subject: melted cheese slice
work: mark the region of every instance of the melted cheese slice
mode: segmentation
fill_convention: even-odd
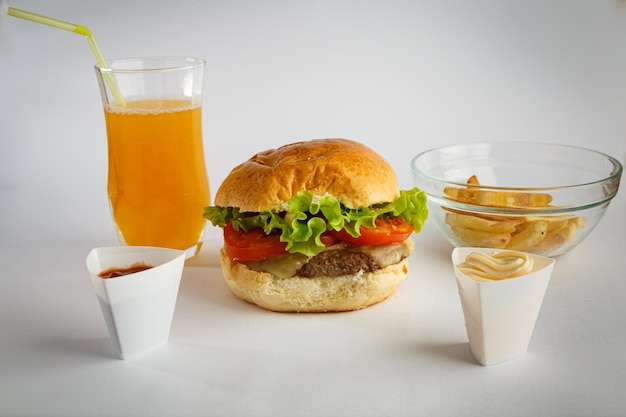
[[[414,248],[414,243],[410,237],[403,242],[380,246],[364,246],[352,245],[344,243],[328,247],[323,251],[334,250],[346,250],[363,252],[372,258],[378,266],[382,268],[399,262],[410,255],[410,251]],[[249,262],[243,262],[251,269],[262,272],[266,272],[280,278],[288,278],[294,276],[299,268],[310,258],[305,255],[296,253],[261,261]]]

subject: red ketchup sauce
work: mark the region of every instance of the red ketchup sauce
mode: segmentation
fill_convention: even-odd
[[[98,274],[98,277],[106,279],[109,278],[113,278],[131,274],[144,271],[153,267],[144,263],[136,263],[126,268],[121,268],[113,267],[103,271]]]

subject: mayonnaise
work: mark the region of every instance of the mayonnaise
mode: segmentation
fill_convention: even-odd
[[[515,251],[504,251],[500,252],[494,252],[490,254],[481,252],[472,252],[467,255],[465,261],[456,266],[465,275],[478,281],[486,281],[506,279],[528,274],[533,271],[533,259],[529,254]]]

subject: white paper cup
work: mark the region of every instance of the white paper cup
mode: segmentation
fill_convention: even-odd
[[[178,294],[179,286],[186,254],[182,251],[158,247],[119,246],[93,249],[87,257],[86,264],[116,353],[121,360],[167,343]],[[150,269],[114,278],[102,278],[97,275],[111,268],[126,268],[141,262],[151,266]]]
[[[479,282],[462,273],[456,266],[464,261],[467,255],[472,252],[483,252],[487,253],[500,252],[496,249],[484,248],[455,248],[452,253],[452,258],[469,341],[470,350],[477,361],[484,366],[496,365],[516,358],[524,354],[527,350],[552,272],[556,260],[544,256],[529,254],[534,260],[533,273],[517,277],[495,281]]]

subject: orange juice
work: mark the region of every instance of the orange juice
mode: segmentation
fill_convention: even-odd
[[[200,241],[204,228],[203,207],[210,204],[210,194],[204,159],[201,126],[201,108],[179,100],[130,101],[125,108],[105,109],[109,156],[108,191],[113,217],[124,242],[129,245],[157,246],[185,250],[192,248]]]

